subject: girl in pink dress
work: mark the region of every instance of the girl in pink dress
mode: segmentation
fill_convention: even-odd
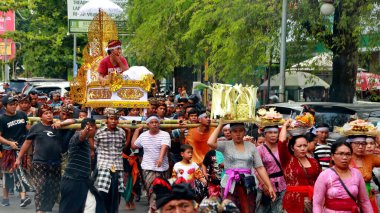
[[[334,166],[322,172],[315,183],[315,188],[313,198],[313,213],[330,213],[335,212],[344,213],[357,212],[359,211],[367,213],[372,213],[373,211],[372,207],[367,194],[364,180],[359,170],[349,167],[349,163],[352,155],[352,149],[350,143],[344,142],[334,142],[331,148],[332,158]],[[353,198],[347,192],[341,182],[342,180],[347,189],[352,194]]]

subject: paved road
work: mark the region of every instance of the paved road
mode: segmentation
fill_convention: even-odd
[[[3,213],[31,213],[35,212],[34,197],[32,194],[28,194],[32,197],[33,197],[32,202],[33,203],[24,208],[19,207],[20,201],[20,199],[16,196],[18,195],[11,195],[10,198],[10,206],[4,207],[0,206],[0,212]],[[146,197],[142,197],[140,202],[136,202],[136,210],[132,211],[124,209],[125,205],[125,204],[124,200],[121,201],[119,209],[120,211],[118,212],[145,213],[149,211],[147,199]],[[58,211],[58,204],[56,204],[53,209],[53,213],[57,213]],[[0,192],[1,193],[0,197],[2,200],[2,192]]]

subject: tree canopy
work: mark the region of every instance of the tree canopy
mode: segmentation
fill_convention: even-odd
[[[188,66],[201,66],[207,61],[209,65],[209,72],[216,75],[219,80],[225,82],[230,81],[252,83],[257,69],[268,63],[270,48],[277,45],[280,19],[278,15],[280,9],[278,1],[270,0],[258,0],[254,1],[246,0],[225,1],[215,0],[158,0],[154,1],[144,0],[130,0],[128,7],[129,26],[134,35],[130,40],[129,51],[136,56],[138,62],[144,64],[150,69],[162,76],[173,71],[173,67]]]
[[[297,1],[296,7],[291,14],[291,20],[294,21],[294,36],[295,40],[313,40],[323,43],[327,50],[333,52],[333,59],[332,82],[330,86],[330,100],[341,102],[352,102],[355,94],[356,77],[359,61],[359,48],[365,35],[376,35],[364,47],[368,54],[371,54],[372,48],[379,45],[379,39],[380,31],[378,19],[380,15],[380,10],[376,4],[377,0],[371,0],[367,1],[355,0],[346,1],[342,0],[334,0],[335,11],[333,15],[329,17],[320,16],[319,10],[320,4],[318,0],[309,0],[307,1]]]
[[[16,59],[18,64],[25,68],[25,72],[18,74],[24,76],[34,76],[55,77],[66,78],[69,71],[72,71],[73,51],[73,37],[68,34],[67,23],[67,2],[60,0],[33,0],[35,1],[26,0],[8,1],[1,5],[2,11],[13,10],[16,12],[16,31],[6,33],[3,37],[10,38],[17,42],[21,43],[21,49],[18,49]],[[79,44],[83,43],[83,39],[79,39]]]

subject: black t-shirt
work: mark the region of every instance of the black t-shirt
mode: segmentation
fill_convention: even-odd
[[[15,115],[11,116],[4,114],[0,116],[0,130],[1,134],[5,139],[18,142],[19,149],[21,147],[25,139],[25,135],[27,134],[27,130],[26,127],[28,118],[27,117],[26,113],[17,110]],[[3,144],[3,148],[9,150],[11,149],[11,147],[7,145]]]
[[[33,125],[29,132],[29,133],[26,139],[33,141],[34,147],[33,158],[33,162],[43,163],[56,165],[60,165],[62,145],[61,147],[63,138],[60,130],[54,129],[50,126],[45,126],[41,123],[36,123],[38,124]]]
[[[74,136],[71,139],[69,145],[69,155],[68,162],[64,175],[64,177],[77,180],[88,180],[90,176],[91,171],[90,158],[90,149],[89,142],[86,140],[81,142],[79,139],[79,132],[76,132]]]

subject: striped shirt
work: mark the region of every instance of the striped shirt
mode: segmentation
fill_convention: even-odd
[[[143,162],[142,160],[141,166],[143,170],[162,171],[167,171],[169,167],[169,164],[167,154],[165,154],[162,163],[161,167],[156,167],[156,162],[159,158],[162,145],[167,145],[170,149],[171,145],[171,141],[169,133],[161,130],[157,134],[153,135],[150,134],[149,131],[144,132],[137,138],[135,142],[135,146],[139,147],[144,149]]]
[[[87,140],[80,142],[79,137],[80,132],[76,132],[74,136],[70,140],[68,153],[69,153],[68,163],[66,168],[65,170],[64,177],[77,180],[87,180],[90,176],[91,171],[90,168],[90,148],[89,143]]]
[[[323,170],[324,170],[328,169],[330,165],[331,155],[331,143],[321,144],[317,143],[314,152],[314,157],[319,163],[322,169]]]

